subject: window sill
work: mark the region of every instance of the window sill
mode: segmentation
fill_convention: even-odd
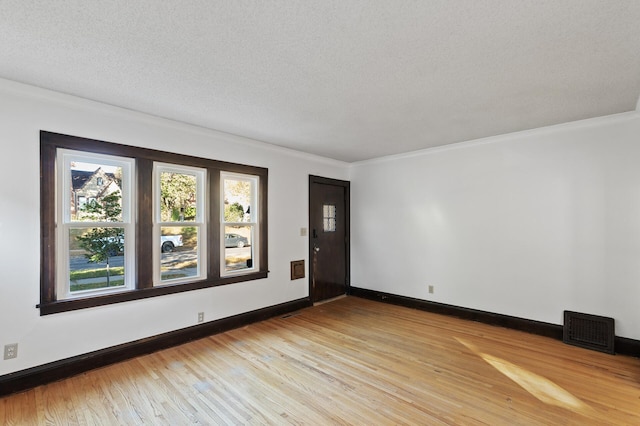
[[[95,307],[130,301],[195,290],[242,282],[267,278],[269,271],[258,271],[252,273],[229,277],[221,278],[214,280],[207,280],[190,283],[183,283],[150,288],[137,289],[115,293],[89,297],[64,300],[38,304],[36,307],[40,309],[41,316]]]

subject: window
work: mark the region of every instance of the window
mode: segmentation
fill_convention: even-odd
[[[128,273],[131,257],[126,255],[133,251],[134,241],[132,202],[133,190],[131,184],[131,177],[134,172],[134,164],[131,159],[60,149],[58,153],[58,171],[56,191],[58,198],[56,214],[59,218],[56,235],[58,248],[57,293],[62,300],[92,294],[100,294],[134,287],[132,274]],[[93,179],[82,181],[74,178],[80,174],[92,176],[107,169],[114,177],[118,175],[118,183],[105,189],[92,184]],[[90,201],[86,202],[88,196]]]
[[[206,233],[205,198],[204,183],[206,176],[206,169],[155,163],[154,178],[154,204],[155,212],[154,229],[155,251],[154,280],[155,285],[188,281],[197,278],[206,278],[203,259],[206,255],[206,241],[203,237]]]
[[[223,198],[221,217],[221,231],[224,235],[224,243],[220,250],[223,254],[221,261],[221,275],[226,276],[242,271],[251,271],[259,267],[259,260],[258,253],[254,251],[254,247],[258,241],[258,229],[259,225],[257,221],[258,213],[256,198],[256,191],[259,181],[257,177],[232,173],[222,173],[221,183]]]
[[[262,278],[267,277],[267,169],[200,158],[45,132],[41,132],[41,300],[38,306],[42,315]]]

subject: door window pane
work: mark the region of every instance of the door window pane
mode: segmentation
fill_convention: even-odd
[[[323,228],[324,232],[336,232],[336,206],[332,205],[324,204],[323,207]]]

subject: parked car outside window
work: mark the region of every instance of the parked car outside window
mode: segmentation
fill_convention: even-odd
[[[225,247],[227,248],[232,247],[236,247],[241,248],[248,245],[248,240],[247,238],[240,235],[231,233],[227,233],[226,235],[225,233]]]

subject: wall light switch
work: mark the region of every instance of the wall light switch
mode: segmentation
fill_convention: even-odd
[[[301,228],[300,229],[300,236],[307,236],[307,228],[303,228],[305,227]]]

